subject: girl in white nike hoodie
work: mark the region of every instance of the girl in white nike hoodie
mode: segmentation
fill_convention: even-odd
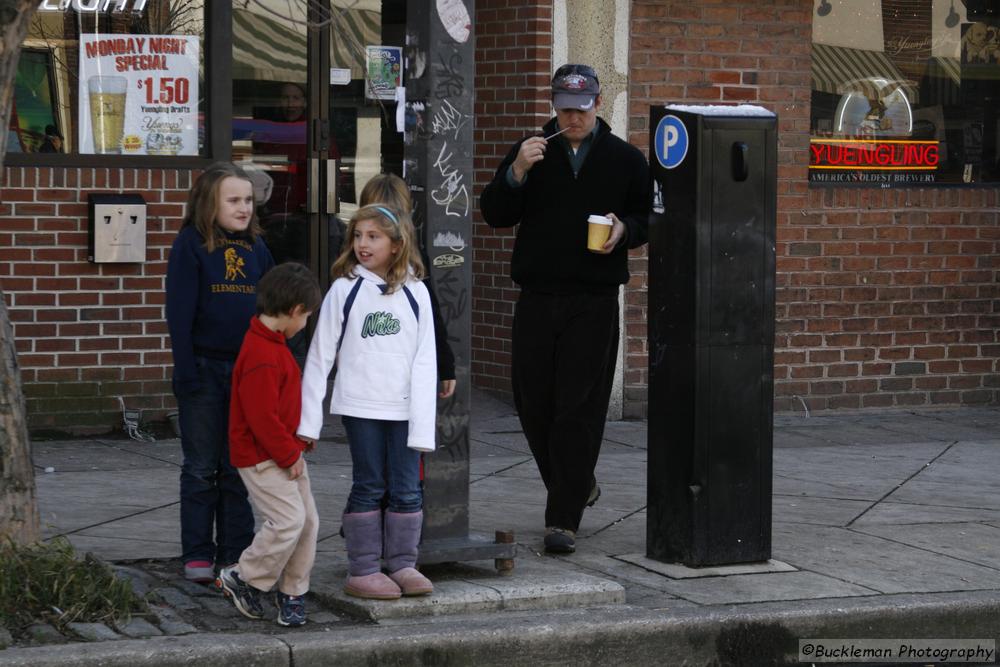
[[[422,522],[422,493],[419,476],[419,452],[433,451],[436,409],[436,353],[429,295],[421,279],[425,271],[417,247],[416,234],[409,216],[378,203],[360,208],[346,229],[349,243],[331,268],[333,283],[322,304],[306,362],[302,384],[302,414],[297,433],[304,440],[317,441],[323,423],[322,404],[326,394],[328,376],[335,363],[337,368],[329,412],[342,415],[352,455],[353,482],[343,523],[350,566],[344,592],[357,597],[387,599],[432,593],[432,583],[415,569]],[[389,576],[382,574],[379,560],[383,553],[382,496],[389,493],[384,530],[384,556]]]

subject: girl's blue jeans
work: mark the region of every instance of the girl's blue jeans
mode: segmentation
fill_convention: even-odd
[[[253,540],[254,520],[246,489],[236,469],[230,464],[228,440],[228,423],[231,379],[234,362],[196,356],[202,386],[196,392],[177,396],[183,457],[180,479],[181,541],[184,562],[203,560],[227,565],[237,562],[241,553]]]
[[[380,509],[383,496],[388,492],[388,510],[397,513],[410,513],[420,511],[422,506],[422,492],[419,476],[420,453],[407,447],[408,421],[392,421],[343,416],[342,420],[348,437],[353,465],[353,483],[348,500],[347,513],[361,513]]]

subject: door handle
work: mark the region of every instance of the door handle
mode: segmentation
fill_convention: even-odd
[[[327,214],[333,216],[338,213],[339,205],[338,198],[339,164],[338,160],[329,158],[326,162],[326,190],[327,194],[326,209]]]
[[[308,214],[314,214],[319,213],[319,166],[320,160],[317,158],[309,158],[309,171],[307,184],[308,192]]]

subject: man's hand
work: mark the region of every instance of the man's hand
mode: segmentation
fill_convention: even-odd
[[[305,467],[305,462],[301,456],[292,466],[287,469],[290,480],[294,480],[300,477],[304,473]]]
[[[309,452],[313,451],[316,445],[316,440],[311,438],[306,438],[301,436],[297,436],[300,441],[304,444],[305,451]]]
[[[448,398],[454,393],[456,386],[456,379],[451,379],[449,380],[443,380],[439,382],[439,392],[438,396],[441,398]]]
[[[595,251],[599,254],[609,254],[614,250],[625,234],[626,230],[624,224],[616,217],[614,213],[607,213],[606,216],[614,222],[607,242],[603,245],[601,250]]]
[[[535,163],[541,161],[544,157],[547,146],[547,140],[542,137],[536,136],[527,139],[521,144],[516,157],[512,165],[513,176],[519,182],[523,182],[527,173]]]

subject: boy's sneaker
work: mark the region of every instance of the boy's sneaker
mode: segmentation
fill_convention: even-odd
[[[306,624],[306,617],[304,596],[295,596],[287,595],[278,591],[275,598],[275,601],[279,611],[277,618],[277,623],[282,626],[291,627],[300,626]]]
[[[215,580],[214,564],[210,561],[204,560],[187,561],[184,566],[184,574],[186,580],[198,583],[209,583]]]
[[[221,568],[217,581],[217,585],[243,615],[252,619],[264,619],[264,611],[260,599],[261,592],[248,584],[240,578],[235,566]]]

